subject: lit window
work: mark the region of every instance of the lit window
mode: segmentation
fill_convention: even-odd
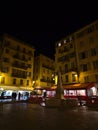
[[[61,43],[58,43],[59,48],[61,45]]]
[[[64,44],[65,43],[68,41],[64,40]]]
[[[97,92],[95,87],[92,87],[91,89],[94,96],[95,94],[96,96]]]

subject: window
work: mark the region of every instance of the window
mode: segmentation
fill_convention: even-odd
[[[7,73],[9,72],[9,67],[5,66],[7,67],[2,66],[2,72]]]
[[[24,47],[23,50],[24,54],[26,51],[26,49]]]
[[[59,48],[61,45],[61,43],[58,43]]]
[[[65,72],[68,72],[68,64],[65,64]]]
[[[97,49],[93,48],[91,50],[91,56],[95,56],[96,54],[96,50]]]
[[[75,62],[71,62],[71,69],[74,68],[75,68]]]
[[[24,60],[26,59],[24,54],[22,57],[23,61]]]
[[[5,44],[7,47],[10,46],[10,41],[5,41]]]
[[[86,63],[88,64],[82,64],[80,65],[81,69],[81,71],[85,72],[86,71],[90,70],[91,68],[91,67],[90,63]]]
[[[85,30],[87,34],[93,32],[94,30],[94,25],[92,25],[92,26],[88,28]]]
[[[98,28],[98,23],[95,24],[96,28],[97,30]]]
[[[9,51],[8,48],[7,50],[6,48],[5,53],[7,53],[8,55]]]
[[[98,46],[96,46],[96,47],[91,49],[91,56],[94,56],[98,54]]]
[[[69,50],[67,46],[64,47],[64,52],[68,51]]]
[[[31,57],[27,58],[30,60],[31,60]]]
[[[98,69],[98,60],[94,61],[93,60],[93,65],[94,69]]]
[[[49,81],[49,77],[47,77],[47,81]]]
[[[16,84],[16,79],[13,79],[13,84]]]
[[[17,50],[20,50],[20,46],[18,44],[17,46]]]
[[[70,43],[72,41],[72,37],[70,35],[69,39]]]
[[[49,74],[49,70],[47,70],[47,74]]]
[[[29,80],[27,80],[27,85],[29,85]]]
[[[82,32],[77,33],[77,38],[83,37],[85,35],[85,31],[80,31]]]
[[[2,77],[1,80],[1,84],[5,84],[5,77]]]
[[[69,78],[67,74],[65,77],[65,82],[69,82]]]
[[[86,76],[84,78],[85,83],[88,83],[89,82],[89,78],[90,77]]]
[[[28,52],[31,56],[32,55],[32,51],[29,50]]]
[[[5,57],[3,59],[4,62],[8,62],[9,64],[9,58]]]
[[[73,52],[69,54],[70,59],[71,58],[75,57],[75,53]]]
[[[45,73],[45,69],[43,69],[43,73]]]
[[[45,79],[45,76],[42,76],[42,79]]]
[[[30,64],[28,64],[28,68],[31,68],[33,66]]]
[[[87,71],[88,69],[87,64],[83,64],[83,72]]]
[[[84,47],[84,41],[80,41],[79,46],[79,48]]]
[[[89,38],[89,42],[90,44],[94,43],[94,38],[92,37]]]
[[[72,74],[72,82],[76,82],[76,78],[75,74]]]
[[[59,71],[62,72],[62,68],[63,67],[59,66]]]
[[[73,48],[73,44],[71,42],[70,47],[71,48]]]
[[[58,53],[62,53],[62,50],[60,49],[59,48]]]
[[[98,74],[95,74],[95,77],[97,83],[98,81]]]
[[[64,39],[64,43],[67,43],[66,39],[65,41]]]
[[[84,59],[88,57],[88,52],[86,51],[81,53],[80,54],[80,59]]]
[[[58,62],[62,62],[69,61],[69,55],[66,55],[58,58]]]
[[[27,76],[31,77],[29,76],[31,76],[31,72],[27,72]]]
[[[21,78],[20,83],[20,85],[23,85],[23,80]]]

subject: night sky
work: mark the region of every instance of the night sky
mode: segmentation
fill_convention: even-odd
[[[0,33],[7,33],[13,36],[30,44],[35,47],[36,51],[39,52],[40,52],[50,57],[50,58],[54,58],[55,48],[55,43],[68,35],[72,33],[98,19],[98,8],[96,3],[87,3],[79,1],[79,3],[66,2],[65,4],[57,2],[55,3],[49,3],[47,2],[45,3],[41,1],[40,3],[34,3],[24,2],[19,3],[15,1],[11,4],[7,3],[2,6],[1,7],[0,18],[1,16],[0,23]]]

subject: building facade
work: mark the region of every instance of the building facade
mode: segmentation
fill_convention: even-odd
[[[96,20],[96,21],[86,26],[71,34],[62,39],[56,43],[55,51],[56,49],[55,58],[56,72],[58,72],[60,70],[62,74],[62,84],[66,86],[65,88],[68,89],[75,89],[75,88],[72,84],[74,85],[76,84],[76,88],[81,89],[77,85],[84,84],[84,86],[81,87],[84,88],[85,84],[86,83],[96,83],[91,87],[97,87],[95,88],[96,92],[96,95],[98,95],[98,20]],[[71,87],[65,85],[68,85],[71,84]]]
[[[56,72],[61,71],[62,75],[62,80],[63,84],[75,83],[78,82],[77,79],[76,74],[77,76],[77,61],[76,56],[75,43],[75,39],[73,34],[69,36],[68,36],[64,39],[63,39],[60,41],[56,43],[56,47],[55,60],[56,70],[55,70]]]
[[[19,91],[24,90],[29,91],[33,89],[32,86],[33,73],[34,61],[34,53],[35,49],[26,43],[24,43],[24,42],[14,38],[13,37],[6,34],[4,34],[0,39],[0,89],[3,90],[8,90]]]
[[[34,71],[33,84],[34,88],[43,88],[41,89],[45,88],[46,88],[46,89],[51,87],[55,82],[54,81],[54,62],[55,64],[54,60],[42,54],[38,54],[40,55],[36,56],[34,62],[35,60],[34,65]]]
[[[98,46],[98,21],[95,21],[95,22],[85,27],[70,35],[66,37],[60,41],[56,43],[56,50],[55,57],[56,67],[56,71],[60,70],[62,73],[63,83],[74,83],[79,82],[83,83],[88,82],[98,82]],[[78,77],[78,78],[76,77],[77,75]]]
[[[77,64],[79,72],[79,81],[84,83],[85,82],[98,82],[98,21],[94,21],[96,22],[90,24],[90,25],[87,26],[82,29],[81,29],[75,33],[76,44],[76,48]]]

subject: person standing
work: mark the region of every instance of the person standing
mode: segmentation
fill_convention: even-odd
[[[18,95],[18,100],[20,100],[21,95],[20,91]]]
[[[46,99],[47,93],[46,91],[44,92],[43,93],[43,101],[47,100]]]
[[[81,96],[79,95],[77,96],[79,104],[81,107],[82,105]]]
[[[4,99],[4,92],[2,92],[1,97],[1,99]]]

